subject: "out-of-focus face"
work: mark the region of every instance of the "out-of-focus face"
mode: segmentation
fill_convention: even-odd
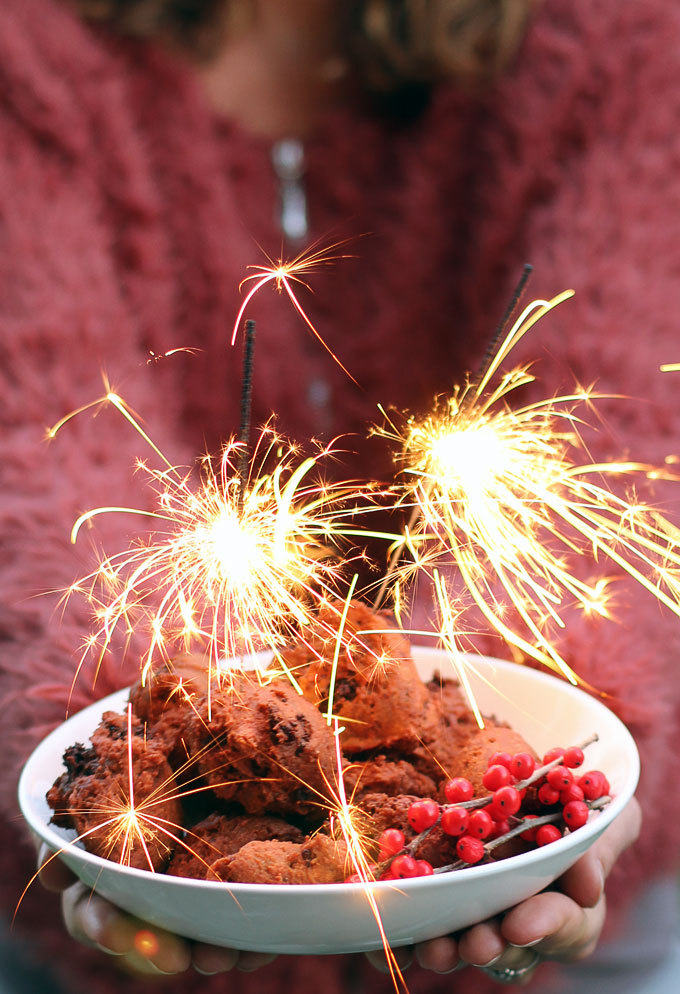
[[[249,16],[225,32],[222,46],[212,59],[196,68],[208,100],[218,111],[233,120],[240,121],[245,129],[274,140],[286,137],[305,137],[327,109],[345,100],[346,87],[350,80],[340,29],[338,0],[247,0]]]

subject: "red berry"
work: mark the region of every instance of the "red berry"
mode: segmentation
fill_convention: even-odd
[[[560,791],[552,787],[547,782],[541,785],[538,791],[538,798],[540,803],[544,805],[549,806],[557,803],[560,798]]]
[[[590,771],[582,775],[576,782],[578,786],[584,791],[584,797],[588,800],[595,800],[605,794],[609,786],[603,773],[599,771]]]
[[[413,857],[403,854],[395,857],[391,864],[390,869],[392,876],[397,879],[410,878],[418,875],[417,861]]]
[[[504,766],[510,770],[511,768],[513,758],[508,752],[495,752],[490,756],[487,764],[487,768],[496,765]]]
[[[497,811],[503,812],[505,817],[515,814],[519,810],[521,803],[520,792],[515,788],[511,786],[504,786],[495,791],[493,795],[492,806]]]
[[[417,860],[416,865],[418,869],[418,876],[426,876],[433,875],[433,869],[432,864],[425,860]]]
[[[461,835],[467,828],[470,817],[469,813],[466,809],[459,807],[453,806],[444,808],[441,817],[440,826],[443,832],[451,836]]]
[[[564,790],[560,792],[560,802],[563,806],[573,801],[584,801],[584,793],[581,787],[575,782],[571,784]]]
[[[484,787],[490,791],[494,791],[513,782],[513,778],[507,766],[499,764],[495,764],[490,766],[484,774],[482,780]]]
[[[543,765],[547,764],[558,758],[562,758],[566,750],[561,747],[556,747],[551,749],[544,755],[543,760]]]
[[[546,780],[550,786],[559,791],[566,789],[572,783],[574,779],[573,775],[570,769],[563,765],[558,765],[549,771],[546,776]]]
[[[358,873],[354,873],[345,878],[345,883],[358,883],[363,882],[361,875]],[[367,869],[371,872],[366,874],[368,881],[375,877],[375,872],[377,868],[375,864],[369,864]],[[385,873],[378,879],[385,879]]]
[[[446,799],[450,804],[454,804],[473,799],[474,789],[470,781],[462,777],[456,777],[446,782],[444,789]]]
[[[479,839],[487,838],[491,833],[493,829],[493,819],[486,809],[480,809],[473,812],[470,816],[467,830],[468,834]]]
[[[495,820],[493,830],[491,834],[491,838],[494,839],[501,837],[510,831],[511,826],[509,820],[505,819],[501,820]]]
[[[560,830],[556,825],[550,824],[546,824],[538,828],[536,832],[536,843],[540,846],[544,846],[561,838],[562,834]]]
[[[409,823],[416,833],[419,833],[435,824],[439,816],[440,811],[439,806],[433,799],[424,799],[412,803],[409,807],[407,815]]]
[[[528,753],[517,753],[512,758],[510,769],[513,774],[516,778],[521,780],[526,779],[531,776],[535,768],[535,759]]]
[[[405,842],[405,836],[399,829],[386,829],[380,836],[378,840],[379,848],[379,857],[381,861],[395,855],[403,849]]]
[[[456,848],[457,854],[460,859],[468,863],[475,863],[482,859],[485,853],[485,848],[483,842],[479,839],[466,835],[459,839]]]
[[[584,753],[579,747],[571,747],[566,749],[563,756],[563,761],[564,765],[570,768],[577,768],[581,766],[584,760]]]
[[[572,801],[565,805],[563,812],[563,818],[568,827],[573,830],[585,825],[588,819],[589,811],[587,805],[582,801]]]
[[[520,834],[520,836],[523,840],[532,842],[535,841],[537,829],[529,827],[525,831]],[[537,815],[533,814],[529,814],[525,816],[525,820],[532,820],[537,818]]]

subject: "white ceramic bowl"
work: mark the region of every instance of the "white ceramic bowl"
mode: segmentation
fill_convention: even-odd
[[[63,770],[61,759],[64,749],[77,741],[86,742],[105,710],[123,711],[128,692],[122,691],[86,708],[53,731],[35,750],[22,773],[19,790],[20,807],[31,828],[53,849],[84,882],[110,901],[148,922],[195,940],[234,948],[288,954],[330,954],[377,949],[382,945],[376,922],[362,884],[300,885],[227,884],[186,879],[127,868],[92,855],[73,842],[74,834],[49,825],[51,815],[44,794]],[[621,811],[634,792],[639,774],[639,760],[634,741],[623,724],[601,702],[552,676],[509,663],[474,656],[473,689],[483,712],[505,719],[542,755],[549,747],[578,744],[596,731],[601,740],[587,749],[584,769],[602,769],[610,780],[614,800],[583,827],[548,846],[492,864],[470,867],[455,873],[371,885],[388,940],[394,948],[458,930],[495,915],[545,888],[579,858]],[[415,647],[412,654],[424,680],[438,667],[446,675],[450,665],[444,653]]]

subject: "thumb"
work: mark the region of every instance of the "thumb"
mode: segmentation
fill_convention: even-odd
[[[34,836],[34,842],[37,848],[37,862],[38,880],[46,890],[57,893],[62,892],[72,885],[77,878],[61,859],[59,854],[49,849],[47,845]]]

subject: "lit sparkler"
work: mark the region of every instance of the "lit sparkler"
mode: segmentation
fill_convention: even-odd
[[[554,630],[565,628],[564,609],[574,603],[587,613],[610,617],[608,579],[582,580],[569,563],[572,555],[609,559],[676,614],[680,614],[680,551],[672,538],[672,527],[649,505],[619,496],[605,485],[630,473],[659,479],[660,471],[640,463],[579,464],[584,448],[579,432],[578,407],[590,404],[596,395],[585,389],[511,409],[506,399],[512,392],[534,381],[526,366],[499,375],[499,368],[512,349],[543,315],[572,294],[569,290],[550,301],[535,301],[527,306],[499,346],[482,377],[453,392],[428,418],[409,420],[404,431],[391,423],[380,432],[402,443],[403,473],[408,477],[401,503],[413,509],[409,526],[395,547],[389,571],[401,584],[423,574],[432,580],[443,623],[439,638],[450,648],[453,616],[461,610],[444,606],[449,594],[439,575],[448,569],[460,578],[463,599],[471,598],[489,624],[521,656],[533,658],[576,682],[577,677],[554,643]],[[406,551],[411,561],[398,563]]]
[[[88,511],[76,521],[71,536],[74,543],[83,525],[101,514],[113,513],[142,514],[151,517],[159,530],[124,551],[104,558],[92,573],[73,584],[65,596],[83,592],[93,607],[97,626],[87,641],[86,651],[96,650],[101,660],[116,631],[130,634],[141,627],[149,635],[141,666],[144,679],[156,658],[168,660],[175,652],[199,647],[216,667],[221,658],[237,658],[268,648],[285,668],[277,649],[309,626],[315,607],[342,587],[342,571],[332,553],[344,534],[359,533],[352,521],[360,501],[367,505],[370,488],[358,489],[349,483],[330,484],[319,481],[319,463],[332,452],[328,447],[305,459],[269,426],[260,433],[246,478],[240,473],[242,444],[234,441],[226,445],[217,464],[208,456],[201,461],[198,485],[190,472],[182,473],[167,460],[142,429],[127,405],[114,393],[95,403],[111,402],[162,458],[166,468],[157,471],[140,462],[158,496],[153,510],[106,506]],[[66,417],[48,433],[51,437],[68,421]],[[349,517],[351,527],[344,528],[343,517]]]

